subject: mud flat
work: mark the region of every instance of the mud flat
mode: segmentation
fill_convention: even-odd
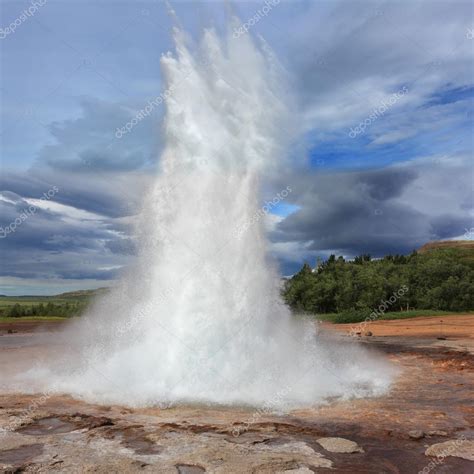
[[[75,473],[90,472],[109,473],[136,472],[181,473],[292,473],[309,474],[313,472],[358,473],[474,473],[474,411],[472,400],[474,389],[474,368],[472,316],[462,323],[458,316],[443,316],[432,324],[434,332],[426,331],[427,318],[374,322],[367,328],[374,336],[362,336],[353,342],[367,345],[381,357],[387,357],[403,370],[390,392],[383,397],[360,400],[332,400],[323,406],[297,410],[285,415],[272,414],[247,408],[194,406],[138,409],[90,404],[67,397],[17,394],[0,394],[0,424],[5,430],[0,436],[0,472],[54,472]],[[0,360],[3,377],[25,369],[32,360],[49,350],[45,342],[39,341],[25,327],[10,335],[3,325],[0,329]],[[346,339],[347,328],[339,326],[328,329],[336,334],[335,342]],[[443,335],[438,335],[439,319],[446,321]],[[57,326],[53,324],[40,329],[48,332]]]

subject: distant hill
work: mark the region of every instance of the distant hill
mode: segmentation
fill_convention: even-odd
[[[94,296],[106,293],[111,289],[104,287],[95,289],[87,290],[80,290],[68,292],[63,293],[55,295],[54,298],[69,299],[77,299],[90,298]]]
[[[444,249],[454,249],[463,250],[474,251],[474,241],[470,240],[453,240],[449,241],[437,241],[429,242],[423,245],[418,251],[420,253],[425,253],[433,250]]]
[[[7,317],[15,317],[19,318],[24,317],[42,317],[58,317],[63,318],[77,316],[83,313],[94,298],[109,291],[109,288],[100,288],[92,290],[80,290],[62,293],[57,295],[49,296],[6,296],[0,297],[0,318]]]

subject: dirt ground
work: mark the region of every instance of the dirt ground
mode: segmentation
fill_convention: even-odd
[[[18,333],[49,332],[60,331],[63,326],[69,322],[66,320],[62,321],[58,320],[48,321],[29,321],[21,320],[21,318],[17,318],[12,322],[4,322],[0,321],[0,335],[11,333]]]
[[[284,415],[265,413],[255,416],[255,410],[235,407],[177,406],[166,409],[152,408],[132,409],[119,406],[102,406],[90,404],[64,396],[49,396],[17,394],[0,394],[0,425],[5,431],[0,434],[0,472],[128,473],[139,472],[170,473],[280,473],[307,474],[323,472],[346,473],[474,473],[474,383],[473,316],[456,316],[373,322],[367,327],[374,335],[353,338],[347,335],[351,325],[331,326],[329,330],[339,334],[340,343],[364,344],[381,357],[389,358],[402,369],[390,392],[382,397],[346,401],[334,400],[323,406],[300,409]],[[59,328],[61,322],[36,328],[15,326],[16,333],[8,334],[10,327],[0,324],[0,363],[23,368],[42,348],[30,337],[33,328],[47,333]],[[438,458],[426,454],[441,453]],[[323,438],[344,438],[328,441]]]
[[[352,328],[356,328],[362,332],[362,336],[365,332],[371,331],[374,336],[381,336],[385,337],[389,336],[406,338],[411,337],[419,338],[421,337],[436,338],[440,337],[464,339],[474,339],[474,314],[457,314],[455,315],[436,316],[430,317],[419,317],[407,319],[393,320],[376,320],[365,324],[361,323],[330,325],[326,326],[341,332],[349,333]]]

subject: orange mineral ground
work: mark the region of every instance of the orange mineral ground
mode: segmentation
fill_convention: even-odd
[[[0,426],[6,431],[0,432],[0,472],[98,472],[102,473],[117,472],[248,474],[272,473],[303,474],[320,473],[407,474],[423,472],[470,474],[474,472],[474,412],[472,401],[474,390],[474,316],[467,314],[373,322],[364,329],[374,336],[351,337],[347,333],[352,325],[320,324],[321,337],[330,339],[333,344],[359,344],[368,350],[367,355],[388,359],[400,369],[389,392],[379,397],[352,399],[330,399],[326,404],[305,407],[284,413],[239,406],[188,405],[139,407],[93,404],[61,394],[0,393]],[[55,331],[61,327],[61,323],[39,324],[16,323],[0,325],[0,381],[30,368],[39,357],[54,356]],[[42,332],[38,338],[31,331]]]
[[[425,317],[418,317],[409,319],[391,320],[380,320],[367,323],[362,329],[362,334],[368,331],[372,332],[373,336],[421,337],[438,337],[461,338],[474,339],[474,314],[456,314],[452,315]],[[335,325],[331,324],[325,325],[334,330],[342,332],[350,332],[352,327],[358,327],[360,323],[356,324],[341,324]]]

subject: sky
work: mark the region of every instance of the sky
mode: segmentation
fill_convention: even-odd
[[[473,239],[473,187],[474,13],[471,1],[365,1],[268,0],[269,12],[249,27],[248,35],[263,37],[288,73],[295,135],[284,169],[266,179],[262,203],[290,185],[292,193],[266,217],[271,252],[278,261],[282,275],[291,275],[307,260],[310,264],[333,253],[350,258],[365,252],[377,257],[390,253],[407,253],[434,239]],[[174,50],[171,33],[173,22],[163,1],[67,0],[1,1],[0,36],[1,62],[0,295],[48,294],[113,285],[123,270],[133,263],[136,247],[134,225],[145,191],[156,172],[163,143],[160,127],[165,107],[158,107],[129,133],[117,139],[116,131],[164,89],[160,68],[160,56]],[[204,27],[223,32],[230,17],[236,14],[245,24],[266,4],[252,1],[170,1],[182,25],[196,40]]]

